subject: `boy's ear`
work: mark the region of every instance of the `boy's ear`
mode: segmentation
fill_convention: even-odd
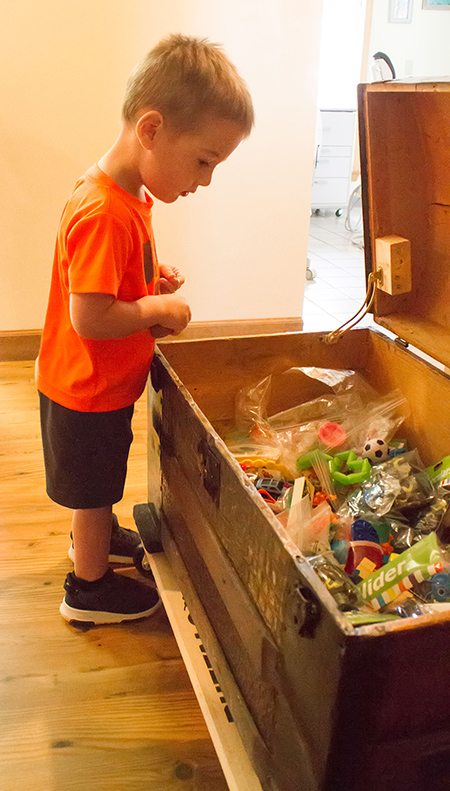
[[[138,140],[144,149],[149,150],[153,147],[155,139],[161,129],[162,129],[164,121],[162,114],[156,110],[149,110],[140,117],[136,123],[135,129]]]

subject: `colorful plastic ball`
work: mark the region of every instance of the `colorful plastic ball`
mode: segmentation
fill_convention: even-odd
[[[450,600],[450,576],[445,573],[441,572],[434,575],[431,579],[432,592],[434,596],[434,599],[438,602],[444,602]]]
[[[353,541],[368,541],[374,543],[380,543],[377,531],[376,530],[371,523],[363,519],[356,519],[351,526],[351,537]]]
[[[340,424],[333,422],[326,422],[319,427],[318,432],[318,436],[322,443],[328,447],[337,447],[343,444],[347,437],[346,431]]]
[[[366,442],[363,448],[362,454],[362,458],[366,458],[373,464],[379,463],[385,461],[389,458],[389,448],[386,442],[380,439],[371,439]]]

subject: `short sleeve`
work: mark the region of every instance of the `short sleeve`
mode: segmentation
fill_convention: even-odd
[[[106,213],[95,213],[79,220],[73,225],[67,236],[68,277],[70,293],[103,293],[110,294],[116,297],[129,257],[131,241],[130,236],[124,224],[113,215]]]

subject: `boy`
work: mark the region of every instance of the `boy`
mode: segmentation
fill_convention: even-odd
[[[122,498],[130,442],[133,405],[144,389],[156,338],[181,332],[190,320],[189,305],[177,292],[185,278],[171,266],[158,266],[150,221],[152,197],[169,204],[196,191],[198,186],[209,186],[215,166],[226,159],[250,132],[254,121],[252,103],[244,82],[221,49],[203,40],[173,34],[158,44],[132,73],[127,86],[120,133],[112,148],[79,180],[63,212],[58,232],[49,301],[36,372],[40,400],[42,433],[48,494],[54,501],[73,510],[72,526],[74,571],[67,575],[61,613],[66,620],[109,624],[151,615],[160,604],[157,590],[112,571],[108,562],[130,559],[139,540],[136,532],[119,527],[111,507]]]

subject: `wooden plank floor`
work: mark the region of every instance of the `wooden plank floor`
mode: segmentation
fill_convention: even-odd
[[[72,566],[67,556],[70,512],[52,503],[46,496],[39,432],[38,405],[31,362],[4,362],[0,364],[0,600],[0,789],[28,788],[34,791],[226,791],[226,784],[198,704],[165,613],[162,609],[152,618],[126,625],[100,626],[83,632],[68,625],[59,614],[63,581]],[[116,510],[121,524],[133,528],[132,506],[146,500],[146,409],[144,396],[137,404],[128,480],[124,498]],[[138,576],[134,569],[126,572]]]

